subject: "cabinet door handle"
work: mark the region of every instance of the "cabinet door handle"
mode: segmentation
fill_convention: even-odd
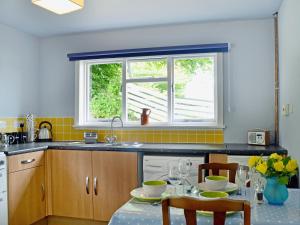
[[[33,159],[23,160],[22,159],[21,164],[29,164],[35,161],[34,157]]]
[[[89,187],[89,178],[87,175],[86,180],[86,193],[89,194],[90,194]]]
[[[41,184],[42,200],[42,203],[45,199],[45,189],[44,184]]]
[[[98,193],[97,186],[98,180],[97,182],[97,177],[94,177],[94,193],[97,197]]]

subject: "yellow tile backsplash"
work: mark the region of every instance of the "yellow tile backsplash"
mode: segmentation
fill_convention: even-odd
[[[134,141],[150,143],[195,143],[218,144],[224,144],[224,133],[222,129],[199,129],[201,128],[193,129],[178,129],[174,130],[164,129],[141,129],[131,129],[115,130],[114,133],[118,136],[118,141],[126,142],[132,142]],[[35,119],[36,130],[41,121],[49,121],[53,126],[53,141],[79,141],[83,140],[83,133],[87,131],[94,131],[98,133],[98,141],[103,142],[105,136],[110,134],[111,130],[79,130],[73,128],[73,118],[69,117],[39,117]],[[14,128],[15,121],[22,121],[26,122],[24,118],[0,118],[0,121],[4,121],[7,123],[7,127],[4,129],[0,128],[0,132],[12,132],[17,131],[20,129]]]
[[[19,123],[21,122],[25,123],[25,118],[16,118],[10,117],[12,118],[0,118],[0,133],[5,132],[9,133],[10,132],[14,132],[21,131],[21,130],[18,126]],[[2,128],[2,126],[3,125],[6,127]]]

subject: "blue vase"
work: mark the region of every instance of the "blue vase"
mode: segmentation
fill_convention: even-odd
[[[283,203],[287,200],[288,196],[288,191],[286,185],[282,184],[279,183],[277,177],[269,177],[271,178],[267,178],[267,183],[264,191],[264,195],[267,200],[269,204],[274,205],[283,205]]]

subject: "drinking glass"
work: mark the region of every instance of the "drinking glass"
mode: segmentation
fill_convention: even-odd
[[[238,168],[237,173],[237,177],[239,182],[239,186],[241,193],[242,196],[246,197],[246,182],[249,181],[249,168],[248,166],[240,165]]]
[[[175,194],[177,194],[177,187],[180,183],[181,181],[179,172],[179,168],[178,167],[179,163],[176,159],[176,161],[170,161],[168,165],[168,181],[172,184],[170,185],[174,185],[175,189]]]
[[[186,180],[188,177],[189,176],[192,164],[190,160],[188,159],[180,159],[179,162],[178,166],[179,170],[180,177],[182,182],[183,188],[183,193],[187,192],[186,191],[185,187]]]

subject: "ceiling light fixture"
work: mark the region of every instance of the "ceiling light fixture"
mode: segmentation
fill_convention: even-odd
[[[32,3],[48,10],[60,15],[68,13],[82,9],[84,6],[84,0],[32,0]]]

